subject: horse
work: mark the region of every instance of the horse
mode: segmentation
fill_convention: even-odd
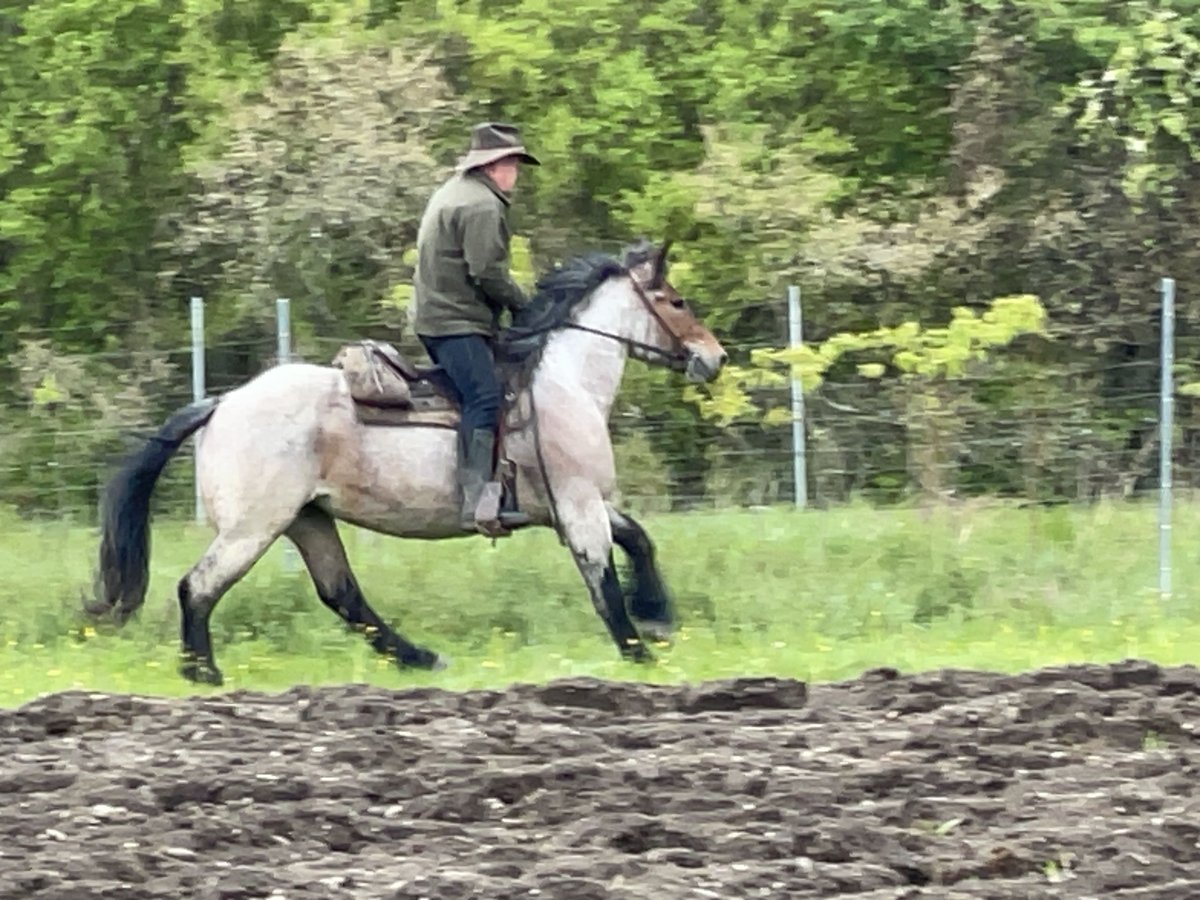
[[[180,675],[192,682],[219,686],[224,680],[215,660],[209,624],[215,606],[281,535],[295,544],[322,602],[401,668],[440,669],[447,664],[436,652],[416,645],[382,620],[366,600],[355,578],[337,528],[339,521],[398,538],[441,540],[480,535],[461,524],[456,452],[458,405],[434,366],[421,370],[404,359],[406,376],[424,405],[394,411],[392,420],[374,421],[338,366],[299,362],[277,364],[228,391],[178,408],[113,474],[102,496],[94,598],[84,602],[86,613],[123,624],[142,606],[148,586],[150,502],[157,481],[172,456],[195,434],[198,492],[216,536],[175,588],[181,613]],[[608,419],[629,357],[683,373],[693,384],[716,380],[728,358],[724,349],[666,277],[669,240],[660,247],[643,240],[616,256],[586,252],[550,269],[539,279],[530,301],[497,336],[497,356],[506,386],[499,456],[507,464],[508,484],[535,527],[553,528],[572,555],[593,604],[622,658],[647,663],[655,658],[630,613],[653,639],[669,640],[674,617],[646,530],[615,503],[616,473]],[[613,543],[625,550],[633,569],[631,596],[624,593],[613,563]]]

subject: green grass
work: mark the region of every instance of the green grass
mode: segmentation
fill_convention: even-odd
[[[747,511],[645,517],[684,625],[678,641],[649,668],[619,662],[567,553],[550,533],[524,533],[493,546],[482,539],[436,543],[406,542],[345,528],[348,549],[366,594],[384,617],[413,639],[451,656],[452,668],[437,674],[402,673],[378,658],[321,606],[298,560],[278,544],[220,604],[212,620],[217,658],[229,688],[280,689],[299,683],[368,682],[389,686],[433,684],[458,689],[579,675],[672,682],[768,673],[821,681],[855,676],[869,667],[888,665],[908,672],[950,666],[1015,671],[1048,664],[1141,657],[1168,664],[1194,661],[1200,642],[1199,561],[1187,536],[1196,533],[1200,512],[1182,502],[1175,507],[1174,596],[1161,600],[1157,592],[1157,534],[1154,508],[1143,503],[1019,510],[994,507],[923,514],[914,510]],[[28,526],[6,521],[0,559],[0,705],[16,705],[44,692],[73,688],[179,695],[205,693],[176,676],[177,616],[173,585],[206,545],[209,532],[194,525],[157,521],[153,533],[151,589],[140,618],[115,636],[86,631],[73,614],[89,581],[97,536],[87,528]]]

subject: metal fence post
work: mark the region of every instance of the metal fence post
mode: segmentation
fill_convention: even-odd
[[[791,417],[793,452],[794,500],[796,508],[805,508],[807,504],[807,468],[805,410],[802,381],[794,375],[791,379]],[[801,346],[803,342],[801,297],[799,286],[791,285],[788,289],[789,346],[794,349]]]
[[[276,331],[277,347],[277,364],[285,364],[291,361],[291,350],[290,299],[281,297],[276,299],[276,313],[277,327]],[[298,567],[297,551],[291,543],[284,544],[282,565],[285,572],[294,572]]]
[[[290,302],[288,298],[277,298],[276,304],[277,322],[277,362],[286,363],[290,361]]]
[[[192,296],[191,301],[192,378],[193,401],[198,402],[204,399],[206,391],[204,333],[204,305],[202,297]],[[196,524],[203,524],[205,519],[199,482],[198,455],[195,455],[193,464],[194,476],[194,493],[195,505],[194,516]]]
[[[1172,591],[1171,541],[1172,473],[1172,452],[1174,397],[1173,377],[1175,326],[1175,281],[1171,278],[1162,278],[1161,283],[1162,310],[1160,408],[1160,469],[1159,512],[1159,589],[1161,597],[1170,598]]]

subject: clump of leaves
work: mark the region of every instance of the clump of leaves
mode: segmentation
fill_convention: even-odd
[[[784,388],[789,378],[799,378],[805,392],[817,391],[831,368],[852,354],[867,358],[857,364],[858,375],[878,380],[890,375],[910,384],[916,390],[936,380],[955,380],[965,376],[974,364],[986,363],[991,353],[1023,335],[1046,335],[1046,311],[1038,299],[1030,294],[997,298],[981,316],[968,308],[955,308],[951,321],[944,327],[924,328],[916,321],[859,333],[838,333],[818,345],[754,350],[749,367],[730,367],[705,397],[697,388],[689,388],[689,398],[698,404],[705,416],[723,425],[743,417],[761,417],[766,424],[780,424],[790,421],[790,410],[779,408],[763,412],[751,395],[756,388]]]

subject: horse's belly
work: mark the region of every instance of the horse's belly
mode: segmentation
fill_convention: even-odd
[[[330,513],[344,520],[367,528],[402,537],[444,537],[460,533],[454,432],[446,429],[399,427],[358,427],[355,452],[338,454],[319,488]]]

